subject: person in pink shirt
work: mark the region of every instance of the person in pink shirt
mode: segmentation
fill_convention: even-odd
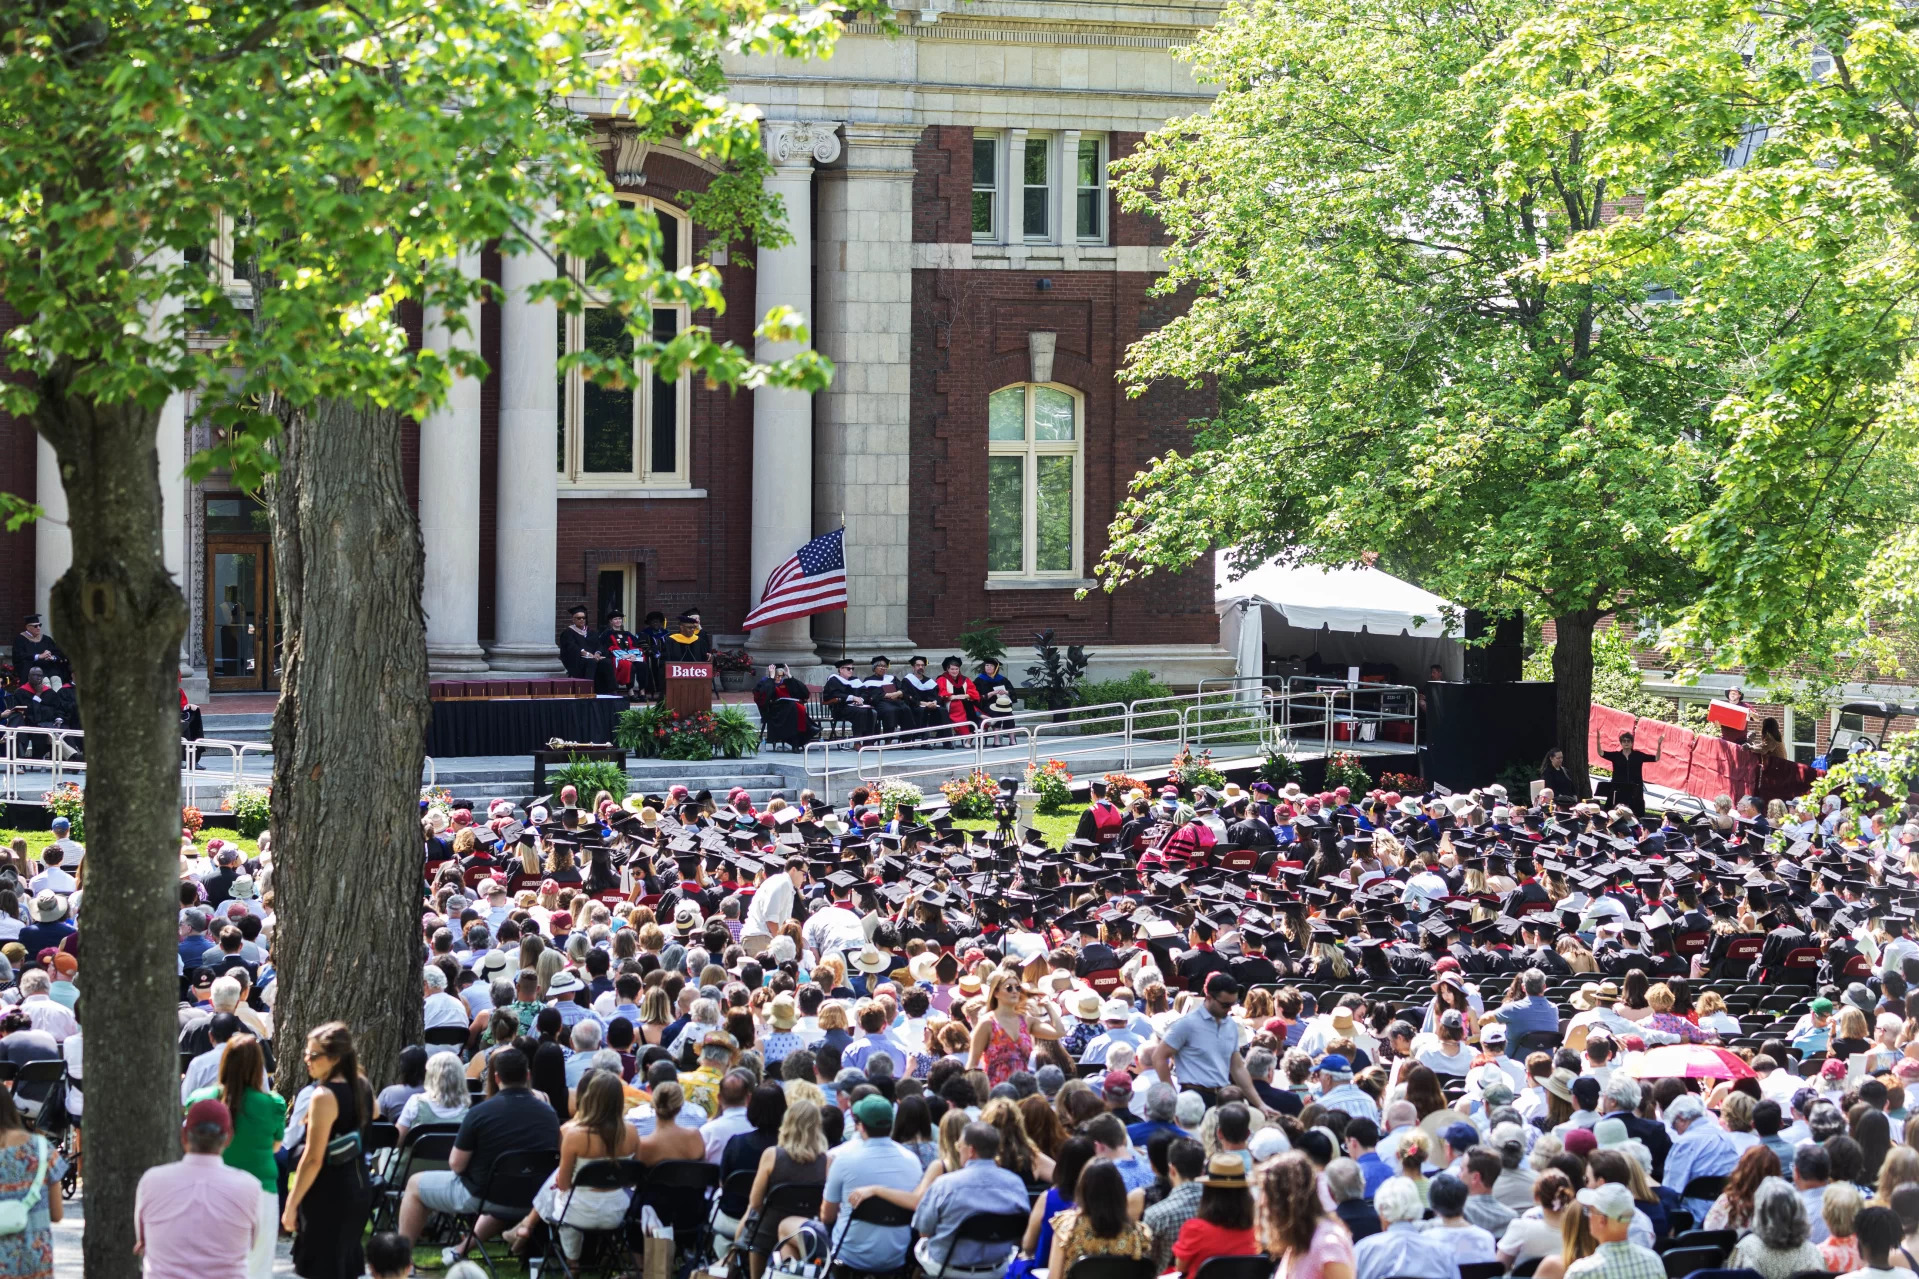
[[[233,1132],[230,1111],[219,1100],[202,1100],[189,1107],[181,1133],[183,1157],[177,1162],[155,1166],[143,1173],[136,1192],[136,1251],[144,1257],[143,1273],[151,1279],[247,1279],[249,1256],[258,1226],[259,1181],[250,1173],[227,1165],[221,1155]]]

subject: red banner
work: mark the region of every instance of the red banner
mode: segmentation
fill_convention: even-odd
[[[1645,766],[1643,775],[1646,782],[1656,785],[1677,788],[1685,787],[1697,737],[1692,731],[1656,720],[1641,718],[1634,729],[1636,750],[1650,754],[1657,750],[1658,760]]]
[[[1601,752],[1616,750],[1618,735],[1623,732],[1633,732],[1637,721],[1634,716],[1594,703],[1590,711],[1588,746],[1588,757],[1590,762],[1601,763]]]

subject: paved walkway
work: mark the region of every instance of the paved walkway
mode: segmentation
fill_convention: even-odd
[[[55,1279],[83,1279],[83,1265],[84,1193],[66,1202],[64,1220],[52,1226]],[[294,1274],[290,1256],[290,1240],[283,1239],[277,1244],[273,1272],[275,1279],[292,1279]]]

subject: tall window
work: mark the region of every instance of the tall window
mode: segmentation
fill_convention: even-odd
[[[684,372],[671,382],[656,375],[639,376],[621,390],[590,383],[579,370],[562,374],[558,462],[562,482],[591,487],[686,486],[689,482],[690,376]],[[588,301],[582,315],[561,317],[560,351],[590,350],[603,355],[631,353],[633,344],[620,315]],[[691,264],[691,225],[682,212],[648,197],[622,197],[626,201],[655,211],[662,237],[663,262],[673,269]],[[670,341],[690,322],[686,307],[661,305],[653,310],[654,336],[660,342]],[[569,269],[590,277],[600,265],[573,262]]]
[[[996,235],[998,223],[998,143],[996,139],[976,136],[973,143],[972,233],[975,241],[992,241]]]
[[[1050,183],[1050,154],[1053,139],[1047,137],[1029,137],[1025,142],[1022,170],[1023,199],[1022,214],[1022,236],[1027,239],[1049,239],[1051,234],[1049,210],[1051,192]]]
[[[1785,731],[1789,753],[1795,762],[1809,764],[1819,753],[1817,737],[1821,717],[1816,714],[1809,714],[1789,706],[1785,710]]]
[[[1080,546],[1082,399],[1077,393],[1049,384],[1023,384],[1002,389],[989,396],[988,521],[988,574],[993,576],[1020,577],[1049,576],[1076,577],[1080,569]]]
[[[1079,140],[1075,171],[1075,203],[1076,237],[1082,241],[1100,241],[1103,237],[1104,189],[1104,166],[1102,162],[1102,144],[1098,138],[1086,139]]]

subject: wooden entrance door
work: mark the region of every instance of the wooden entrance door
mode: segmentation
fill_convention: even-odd
[[[214,691],[278,690],[280,653],[274,605],[270,542],[263,536],[209,537],[206,544],[207,627],[206,644],[210,688]]]

